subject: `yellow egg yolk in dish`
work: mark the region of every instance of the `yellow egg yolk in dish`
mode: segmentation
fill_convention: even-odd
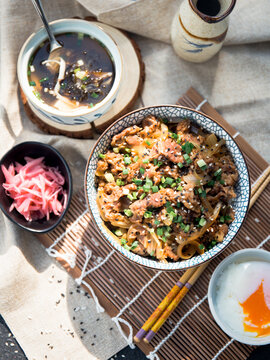
[[[258,336],[263,336],[270,335],[270,310],[267,305],[265,299],[265,295],[263,287],[263,280],[257,290],[253,293],[242,303],[240,303],[243,309],[245,315],[244,324],[244,330],[252,332],[256,331]]]

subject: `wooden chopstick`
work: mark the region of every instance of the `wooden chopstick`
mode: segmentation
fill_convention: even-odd
[[[143,340],[145,341],[143,342],[149,343],[153,338],[168,318],[191,288],[195,283],[200,276],[208,265],[208,262],[200,266],[196,268],[196,269],[193,274],[188,281],[173,300],[172,301],[165,310],[160,316],[147,334]]]
[[[209,262],[202,265],[195,269],[191,269],[187,270],[168,294],[155,310],[135,336],[133,341],[139,342],[145,336],[144,340],[147,344],[152,340],[154,336],[187,293],[192,285],[193,285],[205,269],[209,263]],[[270,166],[260,179],[256,183],[254,187],[252,188],[250,206],[249,204],[249,209],[253,206],[256,201],[266,187],[270,181]],[[150,330],[147,335],[147,333],[150,328]],[[184,282],[184,286],[182,285]]]
[[[260,182],[259,186],[257,186],[256,187],[257,183],[255,184],[256,188],[255,191],[253,191],[250,202],[249,208],[251,208],[257,200],[258,198],[262,193],[268,184],[269,184],[270,180],[270,165],[269,167],[264,175],[258,182]]]
[[[194,273],[196,271],[196,267],[191,269],[187,270],[177,282],[163,300],[154,311],[151,315],[146,321],[141,328],[134,337],[134,341],[137,342],[141,341],[143,338],[155,323],[164,311],[169,305],[177,295],[191,277]]]

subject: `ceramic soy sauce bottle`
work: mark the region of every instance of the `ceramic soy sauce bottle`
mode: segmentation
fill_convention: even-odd
[[[236,0],[184,0],[181,4],[180,8],[173,20],[171,30],[171,34],[172,44],[176,53],[182,58],[188,61],[195,62],[203,62],[208,60],[216,54],[221,48],[227,33],[228,27],[228,15],[230,14],[234,7]]]

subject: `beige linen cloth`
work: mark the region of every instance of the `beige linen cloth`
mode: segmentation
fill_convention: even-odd
[[[136,33],[133,37],[139,44],[146,67],[146,79],[143,93],[135,106],[171,103],[175,103],[179,96],[192,85],[209,100],[261,155],[270,160],[269,142],[270,84],[270,0],[239,0],[230,18],[230,26],[226,42],[220,53],[207,63],[201,64],[187,63],[176,56],[169,43],[170,24],[180,2],[176,0],[82,0],[78,2],[74,0],[43,1],[49,20],[75,16],[83,17],[92,13],[97,16],[99,20]],[[34,235],[21,230],[0,214],[0,311],[24,350],[29,359],[75,360],[96,359],[107,359],[126,345],[108,315],[96,313],[93,300],[88,298],[81,289],[77,289],[75,282],[53,259],[49,258],[45,250]],[[17,143],[28,140],[42,141],[55,146],[66,158],[72,170],[75,190],[82,187],[85,164],[94,140],[78,140],[44,134],[27,119],[18,95],[18,84],[16,74],[16,62],[19,51],[26,38],[41,26],[30,0],[1,0],[0,12],[1,40],[0,59],[1,73],[0,114],[0,156]]]

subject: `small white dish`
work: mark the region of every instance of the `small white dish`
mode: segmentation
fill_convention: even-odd
[[[28,64],[31,57],[42,42],[48,38],[47,32],[42,28],[28,38],[21,49],[18,59],[17,68],[18,80],[32,110],[39,118],[45,120],[49,119],[60,124],[75,125],[92,122],[96,119],[100,117],[109,110],[115,101],[119,90],[122,76],[122,60],[121,55],[117,46],[110,36],[106,34],[104,30],[99,26],[88,21],[76,19],[61,19],[50,23],[53,33],[58,34],[68,32],[80,32],[92,36],[99,41],[102,42],[111,55],[115,69],[115,76],[113,85],[107,96],[99,103],[92,108],[86,110],[79,109],[71,113],[58,110],[53,107],[41,102],[34,94],[29,83],[27,74]]]
[[[220,313],[217,302],[217,294],[219,290],[219,280],[223,273],[227,270],[230,265],[242,263],[250,261],[261,261],[266,262],[270,265],[270,252],[260,249],[243,249],[232,254],[223,260],[217,267],[212,275],[209,285],[208,290],[208,299],[210,310],[216,322],[225,333],[233,339],[245,344],[254,345],[263,345],[270,344],[270,335],[257,337],[249,335],[245,335],[232,327],[229,323],[225,322]]]

